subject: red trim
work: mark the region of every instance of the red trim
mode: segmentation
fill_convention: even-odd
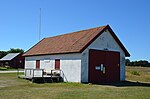
[[[40,60],[36,60],[36,69],[40,69]]]
[[[101,32],[100,30],[100,33],[93,38],[89,43],[86,44],[88,45],[86,45],[82,48],[80,52],[82,52],[94,41],[107,29],[108,29],[108,30],[113,37],[122,49],[125,53],[125,56],[130,57],[130,55],[128,51],[126,49],[118,38],[108,24]]]
[[[101,29],[99,34],[98,32],[98,36],[97,34],[91,41],[86,44],[88,45],[86,45],[82,48],[80,52],[82,52],[93,42],[103,33],[107,26],[102,30]]]
[[[125,56],[130,57],[130,54],[129,53],[123,45],[116,35],[110,27],[111,26],[107,25],[107,28],[113,37],[122,49],[125,53]]]
[[[60,59],[55,59],[55,69],[60,70]]]
[[[80,52],[65,52],[63,53],[58,53],[46,54],[40,54],[28,55],[23,56],[26,57],[35,56],[48,55],[52,55],[65,54],[71,54],[78,53],[82,53]]]

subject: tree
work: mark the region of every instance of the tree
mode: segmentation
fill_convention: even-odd
[[[0,51],[0,59],[6,55],[7,55],[7,52],[5,51]]]
[[[125,63],[127,67],[128,65],[129,67],[130,62],[129,58],[128,60],[127,58]]]
[[[11,53],[24,53],[24,50],[23,49],[15,48],[17,49],[13,48],[9,48],[11,49],[6,52]]]
[[[148,61],[144,60],[136,61],[131,61],[131,63],[129,59],[126,59],[126,66],[137,66],[150,67],[150,63]]]
[[[13,48],[9,48],[11,49],[7,51],[0,51],[0,59],[7,55],[9,53],[24,53],[24,50],[23,49],[15,48],[17,49]]]

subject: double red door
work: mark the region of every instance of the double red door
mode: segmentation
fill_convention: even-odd
[[[94,50],[90,50],[89,53],[89,82],[93,83],[97,83],[114,82],[120,81],[120,54],[119,52],[107,51]]]

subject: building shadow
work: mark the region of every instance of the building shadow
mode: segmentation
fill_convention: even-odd
[[[146,87],[150,87],[150,83],[139,82],[137,81],[138,82],[129,81],[125,80],[127,81],[123,81],[112,83],[102,83],[97,85],[107,85],[119,87],[128,87],[137,86]]]

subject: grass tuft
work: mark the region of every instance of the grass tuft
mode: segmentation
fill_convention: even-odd
[[[135,71],[135,70],[130,73],[133,75],[135,75],[140,76],[140,72],[139,71]]]

